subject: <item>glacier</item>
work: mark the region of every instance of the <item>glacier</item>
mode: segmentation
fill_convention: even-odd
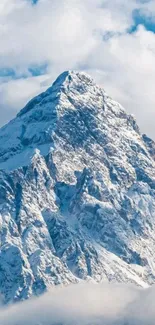
[[[102,88],[98,85],[85,72],[67,71],[60,75],[49,89],[33,99],[19,112],[16,118],[0,129],[0,291],[4,303],[26,299],[34,295],[40,295],[54,285],[66,285],[85,281],[89,282],[119,282],[132,283],[145,288],[155,282],[155,142],[141,133],[134,117],[126,112],[122,106],[110,98]]]

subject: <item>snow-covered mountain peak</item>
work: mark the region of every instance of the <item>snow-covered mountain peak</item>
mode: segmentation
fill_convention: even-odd
[[[91,92],[92,90],[96,91],[98,89],[96,88],[100,89],[100,92],[104,92],[101,88],[97,86],[93,80],[90,76],[83,72],[73,71],[66,71],[61,74],[58,77],[54,82],[52,86],[50,87],[43,93],[33,99],[18,113],[17,117],[19,117],[27,113],[35,108],[38,108],[40,103],[43,104],[49,99],[51,102],[55,100],[59,100],[61,96],[63,93],[69,96],[72,92],[77,92],[78,94],[79,95],[87,92]],[[42,109],[44,108],[43,106]]]
[[[67,71],[61,74],[56,80],[50,88],[30,101],[18,114],[16,118],[0,130],[0,168],[10,169],[29,164],[30,159],[36,146],[40,150],[43,155],[47,155],[49,150],[54,144],[54,139],[56,136],[57,132],[62,134],[74,142],[74,145],[77,145],[77,141],[85,142],[86,133],[90,136],[89,127],[85,125],[89,122],[89,124],[93,123],[95,128],[97,128],[97,120],[104,124],[102,127],[106,131],[109,123],[116,123],[128,119],[129,125],[135,123],[132,117],[127,115],[121,106],[106,95],[105,91],[92,80],[86,73],[82,72]],[[77,124],[75,131],[74,123]]]
[[[86,73],[81,71],[76,71],[68,70],[70,71],[66,71],[59,75],[58,77],[53,84],[53,86],[57,86],[61,88],[61,87],[65,86],[69,88],[69,86],[74,87],[82,85],[89,86],[94,86],[95,84],[95,83],[91,77]],[[80,91],[80,88],[79,89]]]
[[[84,73],[68,71],[61,74],[47,91],[32,99],[18,115],[15,119],[0,129],[0,240],[1,244],[0,257],[0,290],[5,300],[26,298],[33,294],[39,294],[47,289],[50,285],[62,283],[66,284],[83,280],[133,282],[144,287],[154,282],[155,275],[155,145],[153,141],[146,136],[142,136],[133,116],[125,112],[124,108],[110,98],[100,86],[96,85],[92,79]]]

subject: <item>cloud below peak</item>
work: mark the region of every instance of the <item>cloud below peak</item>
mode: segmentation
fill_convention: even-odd
[[[19,304],[13,305],[5,308],[1,307],[0,312],[0,323],[4,325],[54,325],[58,324],[69,325],[75,324],[76,325],[127,325],[154,325],[154,321],[155,313],[154,309],[155,289],[154,287],[147,289],[141,289],[130,285],[101,283],[103,284],[94,284],[89,283],[83,284],[71,285],[67,287],[57,287],[50,290],[50,291],[39,298],[34,298]]]

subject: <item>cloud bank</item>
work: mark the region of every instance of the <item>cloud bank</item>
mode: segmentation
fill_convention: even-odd
[[[155,26],[155,4],[153,0],[144,1],[140,0],[52,0],[38,0],[35,5],[31,0],[1,0],[0,6],[0,95],[1,125],[14,116],[19,109],[23,107],[30,98],[47,88],[62,71],[70,69],[83,70],[90,74],[96,81],[102,85],[111,96],[125,106],[128,111],[135,114],[143,132],[155,138],[154,124],[155,108],[154,82],[155,78],[155,33],[149,30],[148,20]],[[138,15],[148,22],[138,26],[134,17]]]
[[[111,325],[154,325],[155,313],[154,305],[155,295],[155,288],[142,289],[132,286],[117,284],[92,284],[82,284],[72,285],[68,287],[58,287],[53,289],[49,292],[39,298],[32,299],[28,301],[5,308],[0,310],[0,324],[7,325],[61,325]]]

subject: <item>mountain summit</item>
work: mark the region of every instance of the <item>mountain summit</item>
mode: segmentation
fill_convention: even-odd
[[[37,295],[45,291],[50,285],[67,284],[83,280],[129,282],[145,287],[155,281],[155,146],[154,142],[145,135],[141,135],[140,131],[133,116],[126,113],[123,107],[114,101],[84,72],[71,72],[62,73],[48,90],[31,100],[19,113],[15,119],[0,129],[0,239],[1,243],[0,258],[0,290],[5,302],[12,300],[26,299],[33,294]]]

